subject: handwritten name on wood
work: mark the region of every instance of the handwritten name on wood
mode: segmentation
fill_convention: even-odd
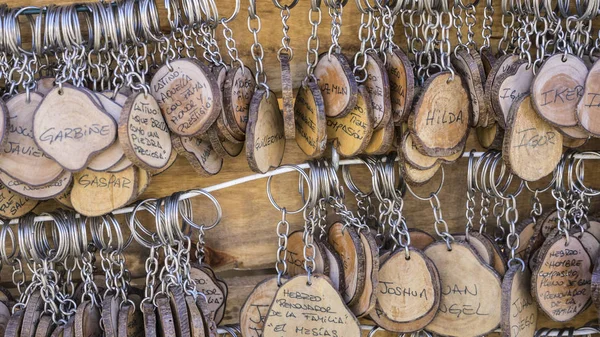
[[[589,132],[596,136],[600,136],[600,62],[596,61],[587,75],[584,85],[584,90],[578,103],[577,108],[577,117],[579,124]]]
[[[502,319],[501,323],[502,333],[503,337],[531,337],[535,336],[538,311],[537,305],[530,292],[531,278],[531,273],[526,266],[523,271],[521,264],[514,264],[505,275],[502,284],[502,290],[503,292],[501,301]]]
[[[73,187],[71,191],[71,201],[75,210],[86,216],[99,216],[108,213],[117,208],[124,206],[133,196],[137,191],[137,170],[133,166],[117,173],[95,172],[87,169],[75,174],[73,180]]]
[[[314,73],[318,81],[318,85],[322,93],[326,113],[328,117],[343,117],[351,111],[356,103],[358,90],[355,78],[348,61],[344,55],[336,53],[329,54],[325,53],[320,55],[319,60],[315,69]]]
[[[240,311],[240,327],[243,336],[254,337],[258,337],[262,336],[263,329],[267,314],[272,303],[279,288],[276,276],[263,281],[256,286],[247,298]],[[282,279],[282,283],[287,280]]]

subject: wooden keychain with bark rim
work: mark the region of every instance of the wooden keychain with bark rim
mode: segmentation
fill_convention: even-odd
[[[254,38],[251,48],[253,57],[256,65],[256,72],[255,77],[258,88],[254,93],[250,106],[247,129],[246,142],[246,154],[250,168],[254,171],[260,173],[264,173],[279,166],[282,162],[286,141],[284,131],[284,120],[276,96],[269,88],[263,66],[263,59],[264,55],[263,46],[259,43],[258,34],[261,29],[261,20],[257,13],[256,0],[251,0],[249,8],[249,22],[248,27]]]
[[[289,234],[290,225],[286,218],[288,214],[296,214],[304,211],[308,206],[311,200],[307,198],[302,206],[295,210],[288,211],[286,207],[282,207],[278,205],[274,198],[271,187],[272,175],[267,182],[267,194],[273,206],[277,210],[281,213],[282,217],[276,227],[278,239],[278,246],[275,265],[277,273],[276,277],[267,278],[259,283],[249,294],[241,308],[239,316],[240,330],[243,336],[262,336],[264,324],[269,309],[275,298],[277,291],[287,280],[287,238]],[[309,176],[300,168],[294,165],[286,165],[283,167],[288,167],[294,169],[307,184],[308,188],[307,194],[312,196],[312,185]]]

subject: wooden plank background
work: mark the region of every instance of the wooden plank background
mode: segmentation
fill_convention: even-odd
[[[223,218],[218,227],[207,233],[210,263],[228,282],[230,291],[225,323],[237,322],[239,309],[248,294],[256,283],[273,273],[277,241],[275,227],[282,215],[271,206],[266,194],[266,179],[260,179],[213,193],[223,207]],[[154,178],[142,198],[167,196],[177,191],[206,187],[253,174],[248,168],[243,152],[238,158],[226,158],[222,171],[218,175],[208,178],[198,176],[181,156],[170,169]],[[466,170],[467,159],[462,158],[452,165],[446,165],[444,187],[439,196],[445,218],[453,232],[465,230]],[[280,14],[270,0],[257,0],[257,9],[262,21],[262,31],[258,34],[265,51],[264,65],[272,90],[280,92],[279,65],[276,55],[282,34]],[[310,1],[301,0],[293,10],[289,21],[291,44],[295,54],[291,66],[295,89],[300,85],[306,70],[306,42],[309,35],[308,12]],[[350,57],[358,50],[359,42],[357,33],[360,22],[360,16],[353,0],[344,9],[341,43],[345,54]],[[420,228],[434,234],[432,212],[428,203],[416,199],[408,194],[405,204],[405,212],[409,227]],[[239,16],[231,24],[241,58],[251,68],[255,68],[249,52],[253,40],[247,28],[247,0],[242,0]],[[295,188],[298,182],[297,174],[285,174],[274,179],[273,191],[279,203],[293,209],[302,202]],[[138,284],[143,281],[146,250],[134,244],[127,250],[127,265]],[[595,309],[591,308],[568,324],[556,324],[541,315],[538,327],[580,326],[597,317]],[[204,219],[207,223],[214,219],[214,209],[206,199],[199,198],[193,201],[195,219]],[[330,45],[330,19],[323,4],[322,24],[319,28],[322,52]],[[306,159],[293,140],[287,142],[284,163],[303,163]],[[37,0],[33,3],[22,0],[7,0],[8,7],[31,5],[40,6],[69,3],[69,0]],[[493,1],[496,6],[492,44],[495,49],[501,34],[501,21],[499,1]],[[354,167],[351,172],[360,186],[368,186],[370,177],[365,167]],[[522,219],[529,214],[531,193],[525,192],[518,199],[519,213]],[[219,0],[217,3],[220,15],[229,16],[234,6],[234,0]],[[591,182],[600,179],[600,171],[596,169],[594,163],[588,163],[591,168],[586,171],[586,180]],[[0,275],[0,285],[11,287],[10,268],[4,267]],[[168,25],[163,1],[158,1],[161,25],[166,32]],[[483,8],[481,3],[477,10],[476,41],[481,42],[480,30]],[[417,189],[422,194],[427,194],[436,188],[439,181],[439,174],[432,183]],[[288,216],[293,230],[301,228],[303,221],[301,216]],[[403,28],[396,24],[396,41],[401,47],[405,46]],[[50,201],[41,204],[35,211],[41,212],[57,208],[57,203]],[[554,203],[549,193],[542,195],[544,209],[550,209]],[[480,149],[472,134],[467,144],[467,149]],[[223,56],[227,60],[223,36],[219,33],[218,38]],[[598,149],[599,142],[591,141],[584,148]],[[354,205],[353,198],[348,192],[346,199],[349,205]],[[151,229],[153,223],[147,218],[143,221]],[[593,32],[594,37],[599,26],[597,19]],[[592,210],[598,208],[595,200]],[[29,39],[24,31],[24,40]]]

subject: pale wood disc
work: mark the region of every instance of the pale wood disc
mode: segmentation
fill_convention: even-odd
[[[363,246],[361,238],[354,227],[346,226],[340,222],[336,222],[330,226],[328,233],[328,241],[341,259],[343,264],[345,288],[340,291],[343,299],[349,306],[353,306],[359,301],[361,296],[365,289],[367,281],[366,278],[371,276],[367,274],[366,250],[368,247]]]
[[[119,306],[120,302],[118,298],[113,295],[107,295],[102,302],[102,316],[101,321],[104,333],[106,337],[117,337],[118,329],[118,324]]]
[[[66,84],[61,87],[56,87],[46,95],[35,111],[33,118],[33,134],[35,142],[44,153],[52,158],[68,171],[76,172],[86,167],[93,156],[105,150],[115,141],[117,133],[117,125],[115,121],[98,102],[96,95],[84,88],[79,88]]]
[[[411,239],[411,246],[415,248],[420,250],[424,250],[424,249],[435,241],[435,238],[430,234],[422,230],[414,228],[410,228],[408,231]]]
[[[90,170],[85,170],[74,175],[73,183],[73,187],[71,191],[71,201],[75,210],[84,215],[89,216],[99,216],[110,212],[118,208],[125,206],[127,203],[137,191],[137,170],[133,167],[131,167],[119,173],[95,172]]]
[[[164,172],[170,168],[175,162],[178,156],[177,151],[172,151],[169,159],[166,166],[161,169],[154,171],[155,172],[150,172],[151,175],[154,176],[158,175]]]
[[[185,300],[188,311],[188,315],[190,319],[190,331],[191,337],[206,337],[204,322],[204,320],[200,311],[193,296],[185,295]]]
[[[539,263],[533,268],[531,285],[533,294],[541,310],[554,321],[563,322],[568,321],[584,310],[591,299],[591,293],[592,263],[590,257],[579,239],[571,236],[567,246],[564,235],[560,234],[546,240],[543,246],[539,249],[538,258]]]
[[[491,245],[487,239],[483,237],[480,233],[473,231],[469,232],[468,241],[466,234],[460,233],[452,234],[452,237],[457,240],[461,240],[470,245],[473,250],[477,253],[478,257],[482,259],[485,263],[493,267],[493,260],[494,256],[493,249]]]
[[[145,191],[149,186],[152,178],[152,175],[147,171],[143,170],[143,169],[136,166],[135,168],[137,172],[136,179],[137,177],[137,181],[136,185],[137,189],[132,198],[127,204],[131,203],[140,198]]]
[[[254,76],[251,70],[247,67],[241,67],[237,66],[230,69],[227,73],[223,88],[223,93],[224,115],[229,125],[237,125],[237,129],[241,136],[245,135],[249,112],[249,108],[256,85]]]
[[[342,261],[340,257],[333,247],[325,240],[319,240],[320,246],[325,254],[325,256],[328,260],[329,270],[328,276],[333,285],[336,290],[340,291],[341,289],[345,289],[345,283],[344,270]]]
[[[600,75],[600,61],[596,61],[588,73],[584,85],[582,96],[577,105],[577,114],[578,124],[590,133],[597,137],[600,136]]]
[[[118,313],[118,325],[117,332],[119,337],[140,336],[144,335],[144,318],[139,306],[142,300],[142,294],[136,294],[130,293],[128,296],[128,300],[132,301],[133,305],[129,302],[123,304]],[[133,291],[136,288],[132,288]]]
[[[378,130],[386,127],[391,119],[393,125],[390,95],[390,83],[387,71],[383,62],[376,53],[375,51],[370,51],[365,54],[366,60],[365,70],[367,75],[364,85],[369,93],[372,105],[374,118],[374,129]]]
[[[452,81],[452,75],[448,72],[442,72],[432,76],[426,81],[420,94],[413,108],[413,113],[410,117],[408,125],[414,141],[422,152],[431,156],[446,156],[461,151],[465,144],[469,130],[469,121],[471,113],[471,106],[467,89],[461,77],[455,74]]]
[[[491,102],[495,113],[498,124],[505,129],[509,128],[510,111],[513,106],[524,97],[529,95],[531,84],[534,78],[533,67],[525,60],[517,60],[496,76],[493,87],[491,89]]]
[[[133,166],[133,162],[126,157],[124,157],[118,162],[105,171],[111,173],[116,173],[121,172]],[[176,151],[172,151],[172,157],[174,152],[176,156]],[[154,172],[153,172],[153,174],[158,174]]]
[[[537,306],[530,292],[531,276],[529,269],[525,267],[523,271],[521,264],[516,263],[506,273],[502,282],[502,288],[501,309],[502,313],[501,328],[503,337],[533,337],[536,332],[536,327],[538,312]]]
[[[19,336],[24,337],[32,337],[35,335],[35,331],[43,311],[44,305],[44,301],[39,291],[37,291],[31,295],[24,310],[23,319],[21,327],[21,331]]]
[[[583,128],[578,125],[574,126],[564,127],[562,126],[557,128],[558,131],[565,136],[576,139],[580,139],[587,140],[591,135]]]
[[[73,209],[73,206],[71,200],[71,192],[73,184],[71,182],[66,189],[60,194],[53,198],[59,203],[59,204],[69,209]]]
[[[495,122],[487,127],[476,127],[476,133],[479,144],[483,147],[487,149],[501,150],[504,137],[504,130]]]
[[[319,157],[324,151],[327,144],[327,124],[323,100],[320,89],[314,81],[306,80],[304,84],[298,90],[294,107],[295,127],[295,136],[296,142],[302,151],[307,155],[311,157]]]
[[[400,147],[400,153],[403,157],[405,162],[407,162],[412,166],[421,170],[425,170],[434,167],[438,161],[438,157],[432,157],[421,153],[416,146],[413,141],[410,132],[407,132],[403,135]]]
[[[558,214],[555,208],[554,210],[550,210],[543,213],[538,220],[541,224],[541,233],[544,238],[548,238],[553,230],[557,229],[558,221]]]
[[[514,102],[510,110],[503,146],[503,159],[512,172],[522,179],[529,181],[536,181],[549,174],[553,171],[561,158],[562,154],[562,135],[552,126],[543,120],[534,109],[532,104],[531,96],[526,95]]]
[[[295,132],[294,101],[292,77],[290,66],[291,56],[285,53],[279,53],[278,58],[280,63],[281,75],[282,111],[284,123],[284,132],[286,139],[295,139]]]
[[[495,329],[499,325],[501,318],[501,280],[496,271],[478,257],[474,250],[463,241],[454,241],[451,245],[452,250],[449,251],[445,241],[439,241],[429,246],[425,251],[426,256],[431,259],[439,272],[442,288],[442,296],[438,313],[426,329],[437,334],[453,336],[479,336],[484,335]]]
[[[226,298],[224,291],[219,286],[214,278],[205,269],[201,268],[196,265],[190,269],[190,276],[196,283],[196,290],[206,295],[209,312],[204,313],[210,315],[214,319],[215,316],[219,308],[224,305]]]
[[[563,146],[568,148],[572,148],[573,149],[578,148],[586,144],[589,138],[587,139],[578,139],[572,138],[568,136],[563,135]]]
[[[423,185],[429,181],[434,176],[441,166],[441,162],[437,162],[432,168],[421,170],[413,166],[409,163],[403,160],[403,156],[399,156],[400,160],[400,168],[403,177],[410,185],[419,186]]]
[[[582,233],[578,231],[573,231],[573,235],[576,235],[579,240],[590,257],[592,262],[596,260],[600,252],[600,242],[591,232],[585,231]]]
[[[288,265],[288,275],[291,277],[307,273],[304,267],[304,251],[303,232],[300,230],[290,233],[288,236],[287,257],[286,261]],[[310,250],[307,250],[307,254],[312,255],[315,262],[313,273],[324,274],[329,274],[329,261],[326,257],[321,246],[318,241],[315,240],[314,249]]]
[[[55,329],[56,327],[52,319],[52,316],[48,314],[44,314],[40,319],[40,320],[36,328],[35,337],[50,337]],[[0,332],[3,336],[4,330],[0,328]],[[0,307],[2,306],[0,303]]]
[[[175,322],[171,308],[169,298],[165,296],[160,296],[155,299],[156,303],[158,315],[157,317],[158,319],[157,330],[159,335],[167,337],[168,336],[177,336],[176,333]]]
[[[40,200],[35,200],[15,193],[10,190],[4,185],[0,184],[0,218],[11,219],[20,217],[28,213],[34,209],[38,204]]]
[[[398,323],[405,323],[405,330],[399,331],[399,326],[395,326],[395,332],[410,332],[422,329],[431,322],[438,310],[441,297],[441,286],[438,273],[432,261],[419,250],[410,247],[408,259],[404,249],[400,249],[391,254],[389,258],[382,264],[379,273],[379,281],[377,291],[377,307],[392,321]]]
[[[179,154],[186,158],[194,170],[199,174],[203,176],[209,176],[217,174],[221,170],[223,163],[223,158],[216,153],[212,147],[210,141],[205,141],[198,138],[190,137],[184,137],[172,134],[172,143],[174,148]]]
[[[327,118],[327,140],[333,142],[336,149],[341,156],[348,157],[352,157],[364,151],[370,141],[373,131],[374,121],[369,94],[364,86],[359,86],[358,89],[356,102],[353,108],[348,114],[343,117],[335,118]]]
[[[73,174],[69,171],[65,170],[63,174],[56,180],[45,185],[39,186],[31,186],[21,182],[11,177],[5,173],[0,172],[0,181],[5,186],[14,192],[26,197],[33,199],[42,200],[50,199],[60,195],[70,188]]]
[[[347,59],[343,54],[337,53],[324,53],[319,56],[318,62],[314,70],[314,74],[318,80],[318,84],[322,93],[326,113],[327,117],[343,117],[352,111],[357,102],[358,86],[350,65]]]
[[[385,154],[391,151],[394,146],[395,136],[395,125],[391,119],[387,124],[378,130],[373,131],[370,141],[364,151],[366,154],[373,155],[380,155]]]
[[[154,75],[150,84],[152,94],[158,103],[169,129],[178,135],[191,137],[204,132],[215,122],[221,111],[222,100],[220,87],[210,69],[199,61],[194,59],[185,58],[172,61],[160,68]]]
[[[372,232],[360,231],[359,234],[360,240],[365,252],[365,272],[366,276],[364,289],[356,303],[350,305],[351,311],[358,317],[366,316],[375,306],[377,299],[377,291],[379,276],[379,262],[378,247]]]
[[[497,116],[502,113],[500,110],[496,111],[493,103],[492,102],[493,97],[492,94],[492,89],[494,86],[497,79],[502,76],[504,72],[510,71],[514,71],[514,64],[520,60],[518,55],[510,53],[504,55],[495,61],[492,66],[488,71],[486,80],[484,88],[485,97],[485,101],[487,106],[487,111],[491,112],[490,115],[497,119]],[[486,68],[486,57],[483,57],[482,62],[483,60],[484,68]],[[500,120],[496,122],[502,123],[499,125],[503,126],[503,124]],[[481,54],[483,56],[486,54]]]
[[[305,336],[312,333],[313,329],[329,336],[360,337],[361,331],[358,320],[348,309],[325,275],[312,275],[309,286],[307,276],[301,275],[293,278],[280,287],[270,308],[264,326],[263,337],[296,337]],[[319,312],[306,312],[305,307],[319,308]]]
[[[242,336],[255,336],[257,337],[262,335],[265,320],[271,305],[279,288],[277,281],[277,277],[272,277],[264,280],[258,284],[256,286],[248,296],[240,310],[240,329],[242,333]],[[282,283],[287,281],[286,279],[282,279]]]
[[[23,320],[24,310],[19,310],[12,314],[7,324],[4,335],[6,337],[19,337],[21,332],[21,328]]]
[[[41,186],[56,180],[63,172],[63,168],[55,161],[46,155],[39,146],[35,143],[33,129],[33,117],[35,111],[43,100],[43,96],[36,93],[30,93],[30,101],[27,100],[27,95],[24,93],[13,97],[6,102],[9,118],[8,125],[7,140],[3,147],[2,160],[0,160],[0,168],[3,172],[16,179],[32,186]]]
[[[484,115],[485,104],[484,99],[484,93],[483,84],[479,68],[472,54],[469,50],[462,48],[451,54],[451,61],[454,68],[465,82],[468,89],[472,110],[471,109],[472,114],[470,119],[471,126],[475,126],[479,124],[480,116]]]
[[[115,165],[126,156],[125,155],[121,146],[120,141],[116,140],[106,149],[91,159],[87,166],[90,169],[97,171],[104,171]],[[104,92],[102,93],[95,93],[96,97],[100,100],[101,104],[104,109],[113,119],[115,123],[119,121],[122,109],[122,105],[118,104],[115,100],[111,99],[108,95],[112,95],[112,92]],[[118,137],[118,133],[116,133],[114,137]]]
[[[9,321],[11,316],[11,312],[7,304],[3,302],[0,302],[0,336],[4,336]],[[44,318],[47,316],[43,316],[41,321],[39,322],[46,321]],[[41,337],[45,337],[49,335],[49,333],[44,335],[40,335]],[[36,332],[36,337],[38,336]],[[52,322],[51,319],[50,322]],[[39,325],[38,328],[39,330]]]
[[[207,132],[210,143],[212,148],[218,156],[225,158],[226,157],[235,157],[239,155],[242,151],[244,146],[243,142],[238,143],[234,143],[229,141],[225,139],[221,140],[218,132],[218,128],[215,123]]]
[[[584,62],[577,56],[570,54],[558,53],[545,60],[536,75],[531,86],[531,93],[533,105],[540,116],[550,123],[556,126],[573,126],[577,125],[577,105],[584,92],[584,86],[588,73],[588,69]]]
[[[159,103],[150,95],[147,95],[142,92],[130,96],[124,104],[120,117],[118,131],[119,133],[118,138],[120,143],[127,158],[136,165],[141,167],[148,171],[153,172],[161,169],[168,164],[172,150],[171,140],[168,127],[160,111]]]
[[[260,173],[266,173],[269,169],[278,167],[282,161],[286,142],[284,134],[283,118],[279,108],[276,95],[272,92],[268,92],[263,89],[255,90],[250,106],[246,140],[246,154],[250,168],[254,171]]]
[[[501,277],[504,276],[507,270],[507,264],[508,260],[504,253],[496,241],[493,237],[486,233],[482,233],[481,236],[485,241],[487,241],[492,250],[492,261],[491,265],[498,273]]]
[[[395,48],[391,51],[386,51],[386,67],[389,79],[390,98],[394,123],[398,125],[407,120],[414,95],[414,71],[411,62],[403,51],[399,48]]]
[[[141,305],[143,317],[144,325],[144,333],[146,337],[158,337],[157,330],[157,319],[154,304],[146,302]]]

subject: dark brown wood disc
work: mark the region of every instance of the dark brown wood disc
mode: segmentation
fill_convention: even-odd
[[[323,96],[325,110],[327,117],[342,117],[350,113],[356,104],[358,91],[358,86],[350,64],[344,55],[337,53],[324,53],[319,56],[319,60],[314,71],[316,77]]]
[[[136,294],[129,294],[128,299],[134,303],[127,302],[122,305],[118,313],[118,337],[139,336],[144,335],[144,320],[143,315],[139,307],[141,300],[141,296]]]
[[[88,301],[84,301],[78,306],[77,311],[74,317],[75,318],[74,327],[74,337],[99,337],[103,336],[101,327],[100,322],[101,318],[101,314],[99,308],[95,306],[92,302]]]
[[[55,325],[50,314],[44,314],[40,319],[40,320],[36,328],[35,337],[50,337],[52,334],[56,326]],[[0,329],[0,334],[1,332],[3,336],[4,331],[3,329]],[[0,303],[0,307],[2,306]]]
[[[66,323],[64,326],[63,335],[63,337],[73,337],[75,336],[74,331],[74,323],[75,319],[72,315],[71,317]]]
[[[279,58],[281,73],[280,72],[282,95],[282,111],[284,123],[284,132],[286,139],[295,139],[295,131],[294,102],[292,75],[290,65],[291,56],[285,53],[279,53],[278,58]]]
[[[188,311],[185,299],[185,295],[183,291],[180,287],[172,287],[170,290],[170,302],[174,320],[174,325],[178,336],[185,337],[190,337],[190,322],[188,314]]]
[[[23,320],[24,312],[24,310],[18,310],[13,313],[10,318],[7,324],[4,335],[6,337],[19,337],[21,333],[21,328]]]
[[[35,331],[43,311],[44,305],[44,301],[39,291],[32,294],[28,301],[24,311],[21,329],[19,336],[26,337],[32,337],[35,335]]]
[[[327,142],[327,124],[323,99],[321,92],[317,84],[310,80],[306,80],[304,84],[299,89],[297,94],[294,108],[295,128],[295,136],[296,142],[305,154],[311,157],[318,157],[324,152]]]
[[[118,320],[119,308],[120,302],[118,298],[113,295],[107,295],[102,302],[102,326],[106,337],[117,337],[118,325]]]
[[[217,324],[210,313],[206,299],[202,296],[198,296],[196,299],[196,303],[204,319],[205,331],[206,336],[211,337],[219,337]]]
[[[158,316],[158,329],[159,335],[164,336],[177,336],[176,334],[175,321],[171,307],[169,298],[165,296],[158,296],[155,301],[156,301]]]

